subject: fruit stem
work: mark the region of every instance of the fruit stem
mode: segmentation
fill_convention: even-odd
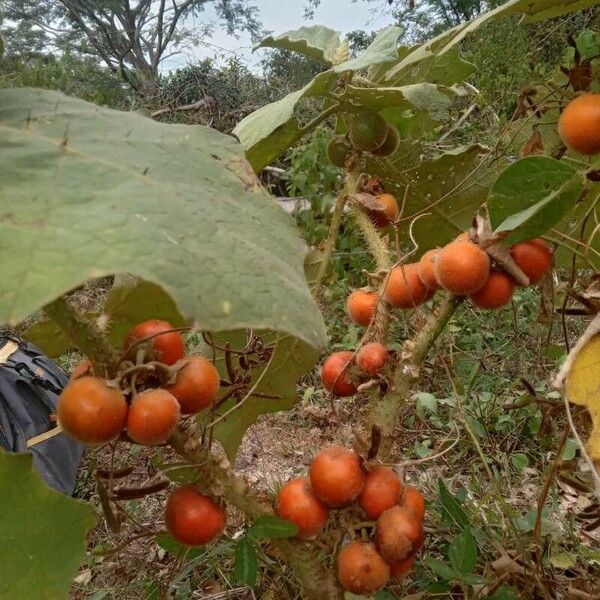
[[[442,299],[430,314],[425,324],[413,338],[405,341],[402,351],[398,354],[402,357],[396,370],[393,382],[388,392],[381,401],[374,405],[371,416],[371,423],[380,427],[382,435],[379,456],[384,462],[389,459],[393,441],[393,434],[398,415],[414,382],[418,380],[421,366],[430,349],[449,321],[456,309],[460,299],[447,291]]]
[[[120,358],[119,354],[96,324],[89,320],[82,314],[72,307],[65,296],[61,296],[44,307],[45,314],[65,333],[69,340],[83,352],[92,362],[95,373],[107,376],[115,374]]]
[[[329,107],[318,115],[312,120],[302,127],[299,131],[299,135],[302,136],[310,132],[318,125],[330,116],[339,110],[341,104],[335,103]]]
[[[233,473],[227,461],[210,453],[205,446],[201,446],[195,438],[193,432],[178,430],[170,437],[169,443],[173,450],[189,464],[195,465],[198,470],[198,480],[208,491],[217,492],[232,505],[242,512],[251,520],[263,515],[273,515],[272,511],[255,498],[245,481]],[[314,600],[341,600],[342,594],[333,573],[324,566],[314,547],[296,539],[271,539],[265,549],[277,555],[282,556],[292,569],[296,577],[302,586],[307,598]]]

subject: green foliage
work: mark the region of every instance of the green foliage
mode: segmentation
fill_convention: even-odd
[[[112,108],[128,108],[132,102],[130,93],[121,81],[105,67],[101,66],[96,60],[88,57],[81,57],[75,54],[64,53],[60,55],[22,56],[9,56],[0,66],[0,87],[34,87],[60,91],[68,95]]]
[[[269,515],[265,515],[256,519],[247,532],[248,538],[255,541],[267,539],[289,538],[295,536],[298,532],[298,527],[294,524],[274,516]]]
[[[3,542],[0,546],[0,597],[17,600],[40,597],[41,590],[49,598],[63,598],[67,596],[71,581],[77,572],[79,564],[85,555],[86,536],[94,523],[94,514],[90,507],[47,487],[33,469],[31,454],[11,454],[0,451],[0,479],[3,489],[0,501],[2,516],[0,520],[0,538]]]
[[[488,202],[491,224],[496,232],[511,232],[508,241],[512,243],[532,239],[545,232],[558,223],[576,203],[582,193],[585,179],[581,173],[569,165],[548,157],[532,156],[520,160],[508,167],[498,178],[491,189]]]
[[[251,71],[239,59],[231,59],[219,66],[209,58],[171,72],[159,79],[156,95],[148,100],[148,104],[158,108],[172,108],[204,102],[197,112],[172,112],[161,118],[174,122],[194,123],[199,121],[223,132],[230,132],[239,120],[260,106],[272,101],[280,95],[281,91],[276,82],[270,82]]]
[[[2,237],[23,260],[7,261],[2,279],[8,283],[0,297],[1,320],[14,323],[88,278],[123,272],[134,273],[161,286],[175,300],[185,316],[197,319],[206,330],[224,330],[239,327],[278,327],[318,347],[324,340],[324,326],[302,275],[304,248],[289,220],[263,192],[231,139],[200,127],[192,129],[159,124],[139,115],[106,110],[51,92],[10,90],[0,92],[3,104],[0,118],[4,132],[4,144],[12,148],[4,157],[3,203],[11,206],[11,218],[0,225]],[[35,220],[40,192],[45,196],[44,219]],[[69,261],[57,263],[56,255],[71,257]],[[239,244],[230,243],[238,226]],[[60,164],[61,177],[56,178],[56,168]]]
[[[246,537],[241,537],[236,544],[234,572],[233,576],[235,583],[252,587],[256,586],[256,580],[258,569],[258,562],[255,545]]]

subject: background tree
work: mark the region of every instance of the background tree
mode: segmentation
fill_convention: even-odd
[[[160,63],[181,51],[186,45],[197,44],[210,32],[210,24],[190,26],[189,19],[201,16],[208,7],[212,7],[229,34],[242,30],[257,36],[260,29],[256,16],[256,8],[245,0],[140,0],[134,3],[127,0],[102,0],[91,2],[84,0],[5,0],[4,13],[9,25],[6,32],[8,53],[21,51],[29,44],[34,49],[49,48],[74,48],[100,58],[113,73],[117,74],[136,91],[146,94],[155,92]]]

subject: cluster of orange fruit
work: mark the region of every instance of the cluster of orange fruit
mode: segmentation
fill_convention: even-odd
[[[321,532],[327,521],[330,509],[338,509],[349,506],[356,502],[369,520],[375,522],[372,540],[359,540],[350,542],[341,549],[337,558],[338,577],[342,588],[353,593],[371,595],[385,586],[391,578],[400,579],[410,572],[414,564],[416,555],[424,541],[423,521],[425,514],[425,502],[421,493],[414,487],[404,485],[392,469],[384,466],[374,466],[366,470],[356,452],[342,447],[331,447],[320,452],[311,463],[308,478],[303,477],[291,480],[282,486],[277,497],[275,509],[278,516],[295,524],[298,528],[298,538],[311,540]]]
[[[110,381],[94,376],[90,362],[86,360],[77,366],[59,398],[57,409],[58,420],[64,431],[75,440],[88,444],[101,444],[112,440],[126,430],[128,438],[140,444],[153,446],[165,443],[174,431],[181,415],[194,414],[214,404],[220,387],[220,378],[217,370],[212,363],[202,356],[185,354],[185,347],[182,337],[167,321],[152,320],[137,324],[126,337],[124,355],[130,358],[142,344],[146,344],[145,360],[159,362],[173,371],[165,387],[155,387],[151,378],[137,378],[136,391],[126,384],[125,389],[120,389],[118,380]]]
[[[387,278],[382,299],[376,291],[368,289],[357,289],[349,295],[346,305],[347,312],[352,321],[362,326],[368,326],[373,322],[379,302],[384,301],[394,308],[410,309],[429,300],[441,287],[459,296],[467,296],[475,306],[485,309],[497,309],[510,302],[517,284],[511,276],[499,268],[494,268],[487,253],[469,239],[469,233],[463,233],[443,248],[432,249],[425,253],[418,262],[392,268]],[[323,365],[321,375],[324,387],[337,397],[350,396],[355,394],[360,383],[376,376],[384,367],[389,357],[387,349],[379,342],[367,342],[357,352],[355,357],[352,351],[337,351],[326,359]],[[514,244],[510,249],[510,255],[532,284],[539,282],[552,266],[552,251],[544,240],[539,238]]]

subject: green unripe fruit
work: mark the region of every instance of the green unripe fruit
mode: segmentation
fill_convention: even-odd
[[[389,156],[395,153],[398,148],[400,141],[400,136],[398,131],[396,127],[388,124],[387,129],[387,134],[385,140],[381,146],[372,152],[375,156],[385,157]]]
[[[386,122],[379,114],[372,112],[355,115],[350,121],[349,132],[350,141],[355,148],[362,151],[373,151],[380,147],[384,142],[386,138],[388,130]]]
[[[329,161],[335,166],[344,168],[346,160],[351,152],[351,149],[346,142],[344,137],[340,136],[336,136],[330,140],[326,150]]]

